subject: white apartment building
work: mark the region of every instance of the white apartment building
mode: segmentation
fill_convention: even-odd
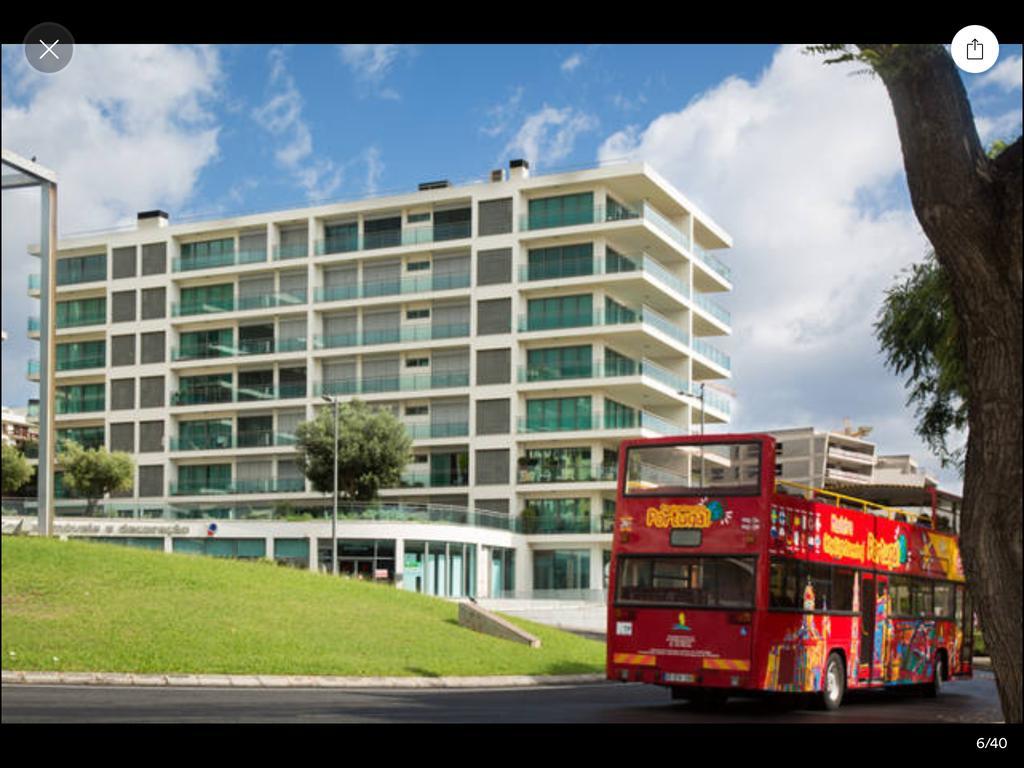
[[[294,428],[326,405],[323,396],[356,397],[393,412],[408,426],[415,452],[399,487],[382,490],[380,504],[347,506],[339,551],[343,572],[390,579],[406,588],[440,595],[601,591],[611,545],[617,447],[622,439],[690,433],[702,418],[697,382],[730,377],[730,361],[715,342],[732,331],[720,297],[732,288],[729,270],[714,253],[732,246],[727,233],[644,163],[530,177],[527,162],[515,161],[485,182],[459,186],[434,181],[409,194],[195,223],[172,223],[163,211],[140,212],[136,228],[62,239],[58,245],[55,361],[57,438],[133,453],[138,467],[133,492],[106,505],[128,521],[109,533],[144,546],[274,557],[317,568],[330,562],[329,506],[302,476],[295,461]],[[708,425],[729,421],[730,401],[708,389],[702,416]],[[39,336],[39,320],[29,318],[29,335]],[[31,277],[29,292],[39,296],[38,276]]]

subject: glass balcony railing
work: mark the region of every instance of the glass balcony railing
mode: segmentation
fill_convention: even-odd
[[[105,262],[101,264],[91,265],[83,269],[71,270],[61,270],[59,262],[56,278],[56,282],[57,286],[73,285],[92,282],[105,282],[107,278],[106,271],[106,266]]]
[[[188,451],[221,450],[255,448],[295,446],[297,437],[293,434],[262,430],[258,431],[251,431],[247,430],[234,434],[225,434],[207,435],[183,438],[176,436],[170,438],[170,450],[175,452]]]
[[[640,360],[625,359],[610,361],[596,361],[581,365],[551,366],[518,366],[518,382],[523,383],[555,381],[569,379],[594,378],[609,378],[629,376],[648,376],[672,388],[677,392],[686,389],[687,383],[685,379],[646,359]]]
[[[318,239],[315,244],[315,252],[317,256],[385,248],[413,246],[468,238],[472,236],[471,221],[439,225],[396,228],[377,232],[351,233]]]
[[[261,338],[240,340],[237,346],[221,345],[216,344],[193,346],[186,349],[172,348],[172,360],[178,361],[187,360],[257,355],[303,351],[307,350],[307,340],[301,336],[296,338]]]
[[[307,389],[305,384],[290,384],[280,386],[250,387],[214,386],[190,390],[180,390],[172,394],[171,405],[176,406],[187,406],[223,403],[305,398]]]
[[[690,239],[677,225],[673,223],[659,211],[648,203],[645,202],[640,205],[644,220],[649,223],[679,245],[688,250],[690,249]]]
[[[29,316],[27,319],[27,328],[29,334],[39,334],[41,331],[41,327],[40,318],[33,316]]]
[[[92,325],[99,325],[106,324],[106,316],[105,309],[101,312],[86,312],[78,314],[68,313],[61,313],[58,307],[56,327],[59,329]]]
[[[308,295],[306,290],[282,292],[246,297],[239,297],[235,303],[237,310],[241,311],[245,310],[264,309],[301,305],[307,303]]]
[[[469,386],[469,370],[419,374],[333,380],[318,382],[314,388],[316,396],[327,395],[366,394],[386,392],[428,390],[433,389],[463,387]]]
[[[382,281],[363,282],[339,286],[316,288],[315,293],[315,302],[322,302],[350,300],[392,295],[396,295],[466,288],[470,287],[470,273],[461,274],[435,275],[427,274]]]
[[[314,335],[314,349],[326,349],[357,346],[365,346],[416,341],[424,341],[464,337],[469,335],[470,327],[468,323],[459,323],[455,324],[406,326],[398,328],[381,330],[366,330],[361,333],[355,332],[337,335]]]
[[[519,468],[518,473],[519,482],[526,484],[576,482],[600,482],[615,481],[617,477],[617,467],[613,465],[593,465],[586,464],[579,466],[575,466],[548,468]]]
[[[229,297],[219,300],[202,302],[172,303],[172,316],[176,317],[220,313],[226,312],[276,308],[302,305],[308,302],[308,293],[304,290],[281,292],[245,297]]]
[[[691,295],[689,286],[685,280],[671,273],[669,269],[647,254],[628,256],[608,257],[604,260],[597,258],[581,263],[570,260],[559,264],[550,264],[520,265],[519,282],[528,282],[546,280],[560,280],[586,276],[629,273],[644,273],[678,293],[686,297]]]
[[[458,423],[420,424],[405,424],[406,429],[410,436],[414,440],[459,437],[469,436],[469,425],[466,421]]]
[[[38,379],[40,376],[41,369],[39,360],[33,359],[29,359],[27,362],[27,375],[29,379]]]
[[[727,355],[709,343],[700,338],[695,338],[693,345],[694,350],[726,370],[731,370],[731,361],[728,355]]]
[[[28,289],[29,295],[38,294],[41,290],[41,276],[37,273],[32,273],[28,275]]]
[[[615,414],[607,413],[603,419],[601,412],[596,411],[591,414],[579,416],[570,423],[548,423],[528,418],[520,418],[518,422],[518,433],[539,433],[577,431],[634,429],[642,428],[651,430],[663,435],[685,434],[684,428],[645,411],[635,411]]]
[[[716,409],[726,414],[731,414],[731,398],[717,392],[707,385],[704,389],[704,401],[706,406]],[[685,390],[692,396],[699,399],[701,395],[699,383],[690,383]]]
[[[713,300],[705,293],[696,292],[693,297],[696,305],[726,325],[731,325],[731,315],[729,311]]]
[[[587,225],[640,218],[640,213],[621,206],[606,208],[602,206],[594,206],[593,208],[579,209],[549,214],[524,214],[520,216],[519,227],[520,231],[529,231],[560,227]]]
[[[546,514],[538,514],[527,508],[523,514],[523,533],[528,534],[587,533],[591,533],[591,518],[589,514],[568,515]]]
[[[189,495],[220,495],[270,493],[288,493],[305,492],[305,482],[303,478],[268,478],[256,480],[238,480],[225,483],[210,484],[189,482],[180,483],[176,482],[170,482],[170,495],[174,496]]]
[[[402,473],[399,486],[403,488],[433,487],[463,487],[468,486],[469,482],[468,474],[457,472],[407,471]]]
[[[731,281],[731,270],[718,258],[709,251],[694,243],[693,252],[700,261],[727,281]]]
[[[656,311],[645,306],[638,309],[624,309],[610,313],[603,310],[597,310],[590,313],[566,313],[555,315],[520,315],[518,328],[519,332],[529,332],[578,327],[605,326],[636,323],[648,325],[662,332],[683,344],[689,344],[689,334]]]
[[[231,251],[214,254],[206,254],[199,256],[181,256],[173,258],[173,272],[179,272],[190,271],[263,262],[267,262],[267,249],[262,249]]]
[[[275,245],[273,251],[273,258],[275,261],[302,258],[306,258],[309,253],[309,248],[307,243],[295,243],[283,245]]]
[[[58,398],[56,402],[56,414],[59,415],[101,411],[105,411],[105,396],[89,397],[74,400]]]
[[[235,301],[234,297],[228,297],[221,300],[212,301],[180,303],[176,302],[172,302],[172,316],[178,317],[184,316],[219,313],[233,311],[235,308]]]
[[[64,359],[57,358],[56,371],[63,371],[96,368],[105,368],[106,364],[106,359],[105,354],[94,355],[74,356],[70,356]]]

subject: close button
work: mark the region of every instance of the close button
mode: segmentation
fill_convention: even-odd
[[[31,29],[24,39],[25,55],[30,65],[38,71],[49,74],[58,72],[69,64],[73,55],[74,41],[69,31],[61,25],[53,22],[40,23]]]

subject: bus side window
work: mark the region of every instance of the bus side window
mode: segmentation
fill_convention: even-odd
[[[933,604],[932,583],[928,581],[915,579],[911,584],[913,615],[918,616],[925,616],[932,615],[933,611]]]
[[[891,610],[895,615],[907,616],[912,615],[911,604],[910,585],[908,581],[900,577],[894,576],[890,578]]]
[[[939,617],[949,618],[953,616],[954,612],[954,594],[953,585],[948,583],[943,583],[934,585],[934,614]]]
[[[797,564],[793,560],[773,559],[771,563],[770,576],[770,606],[778,608],[798,608],[797,587]]]
[[[853,611],[854,589],[854,573],[852,570],[843,568],[835,568],[833,572],[833,585],[832,594],[833,602],[832,609],[836,611]]]

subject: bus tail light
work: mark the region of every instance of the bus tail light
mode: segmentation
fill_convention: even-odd
[[[752,620],[752,614],[749,612],[734,612],[730,613],[729,622],[733,624],[750,624]]]

